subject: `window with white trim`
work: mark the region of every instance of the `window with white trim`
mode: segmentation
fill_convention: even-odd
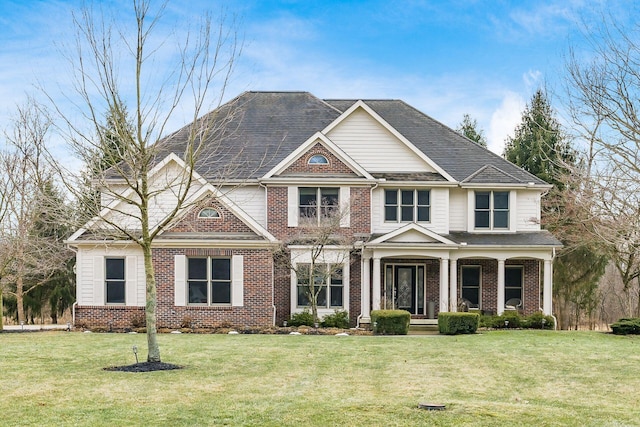
[[[521,308],[523,299],[523,290],[524,270],[524,266],[505,266],[505,305],[510,307]]]
[[[475,191],[475,229],[509,229],[509,191]]]
[[[475,309],[480,308],[481,296],[481,266],[462,266],[461,271],[461,298],[468,306],[468,308]]]
[[[187,260],[187,272],[188,304],[215,305],[231,305],[231,284],[232,280],[231,269],[231,259],[227,257],[189,257]]]
[[[329,163],[328,159],[323,155],[319,154],[316,154],[309,158],[308,163],[308,164],[312,165],[316,164],[317,165],[328,165]]]
[[[106,304],[125,304],[125,258],[105,258],[105,280]]]
[[[406,189],[387,189],[385,192],[385,222],[430,222],[430,190]]]
[[[198,217],[199,218],[220,218],[220,214],[219,213],[216,209],[212,208],[204,208],[199,212]]]
[[[341,265],[333,264],[316,264],[314,268],[313,280],[314,286],[314,291],[317,295],[317,308],[342,308],[344,304],[343,270]],[[311,279],[310,274],[311,264],[298,264],[296,269],[297,277],[297,307],[306,307],[310,306],[310,294],[311,290],[309,285]]]
[[[328,218],[338,213],[339,209],[339,195],[340,189],[336,187],[300,187],[298,191],[299,199],[299,217],[301,223],[314,223],[319,224],[323,218]]]

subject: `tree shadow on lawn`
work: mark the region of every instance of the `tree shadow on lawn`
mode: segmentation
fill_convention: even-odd
[[[182,366],[169,363],[159,362],[142,362],[130,365],[118,366],[114,366],[103,368],[103,370],[108,371],[131,372],[148,372],[170,370],[181,369],[185,368]]]

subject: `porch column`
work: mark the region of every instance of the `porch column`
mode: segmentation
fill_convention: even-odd
[[[373,310],[380,310],[381,286],[381,261],[379,257],[374,256],[373,261],[373,270],[372,293],[372,306]]]
[[[370,276],[370,258],[362,256],[361,266],[361,313],[363,321],[370,321],[370,310],[371,302],[370,287],[371,283]]]
[[[457,294],[457,259],[450,259],[450,290],[449,288],[450,295],[450,312],[457,312],[457,303],[458,299]]]
[[[553,272],[553,267],[552,260],[544,260],[543,285],[543,313],[546,315],[552,315],[552,294]]]
[[[497,274],[498,278],[497,289],[497,314],[499,315],[503,314],[505,306],[505,259],[498,259],[498,269]]]
[[[440,303],[439,312],[447,312],[449,308],[449,292],[448,267],[449,269],[448,262],[449,260],[446,258],[442,258],[440,262]]]

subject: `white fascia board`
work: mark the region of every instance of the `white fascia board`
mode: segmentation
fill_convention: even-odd
[[[430,181],[396,181],[380,180],[379,188],[402,188],[406,187],[411,188],[422,187],[435,188],[433,187],[452,188],[458,188],[459,184],[456,182]]]
[[[135,190],[129,187],[122,194],[114,199],[111,203],[101,210],[98,215],[87,222],[85,226],[82,227],[70,236],[67,242],[73,242],[79,238],[82,234],[99,222],[111,211],[124,201],[121,199],[126,199],[134,194]],[[149,171],[148,178],[151,179],[172,161],[177,163],[181,167],[186,170],[187,169],[186,165],[182,159],[172,152],[156,165]],[[193,179],[204,185],[206,184],[206,180],[199,175],[194,169],[193,172]]]
[[[414,145],[405,137],[387,122],[362,100],[359,100],[348,109],[344,113],[322,130],[322,134],[327,134],[350,115],[359,108],[361,108],[369,114],[385,128],[403,143],[415,154],[426,163],[438,172],[450,182],[457,182],[456,180]]]
[[[367,187],[378,183],[378,180],[374,179],[352,178],[327,178],[322,175],[315,177],[289,177],[283,178],[275,177],[261,180],[261,184],[267,184],[275,186],[286,186],[293,185],[297,186],[312,185],[343,185]]]
[[[520,190],[524,189],[537,190],[544,192],[554,187],[550,184],[541,184],[523,183],[519,184],[511,183],[497,183],[493,184],[483,183],[460,183],[460,188],[471,189],[481,189],[489,191],[494,189],[507,190],[511,189],[514,190]]]
[[[154,248],[228,248],[254,248],[259,249],[272,248],[278,246],[281,242],[275,241],[276,242],[261,240],[222,240],[210,239],[206,240],[202,239],[166,239],[156,238],[151,246]]]
[[[442,244],[454,246],[458,247],[458,244],[435,233],[430,230],[420,226],[414,223],[410,223],[369,242],[366,246],[381,244],[387,242],[388,240],[410,231],[416,231],[428,237],[438,241],[440,246]],[[395,243],[407,245],[412,243],[404,242],[392,242]],[[426,242],[421,244],[433,245],[433,243]]]
[[[267,179],[272,177],[281,173],[298,159],[314,145],[319,142],[334,155],[340,160],[357,173],[367,179],[374,179],[365,169],[356,162],[334,143],[325,135],[321,132],[317,132],[306,141],[262,177],[262,179]]]

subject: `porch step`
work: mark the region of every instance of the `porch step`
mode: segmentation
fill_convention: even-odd
[[[425,335],[438,334],[438,328],[437,324],[423,324],[417,325],[412,323],[409,328],[408,335]]]

